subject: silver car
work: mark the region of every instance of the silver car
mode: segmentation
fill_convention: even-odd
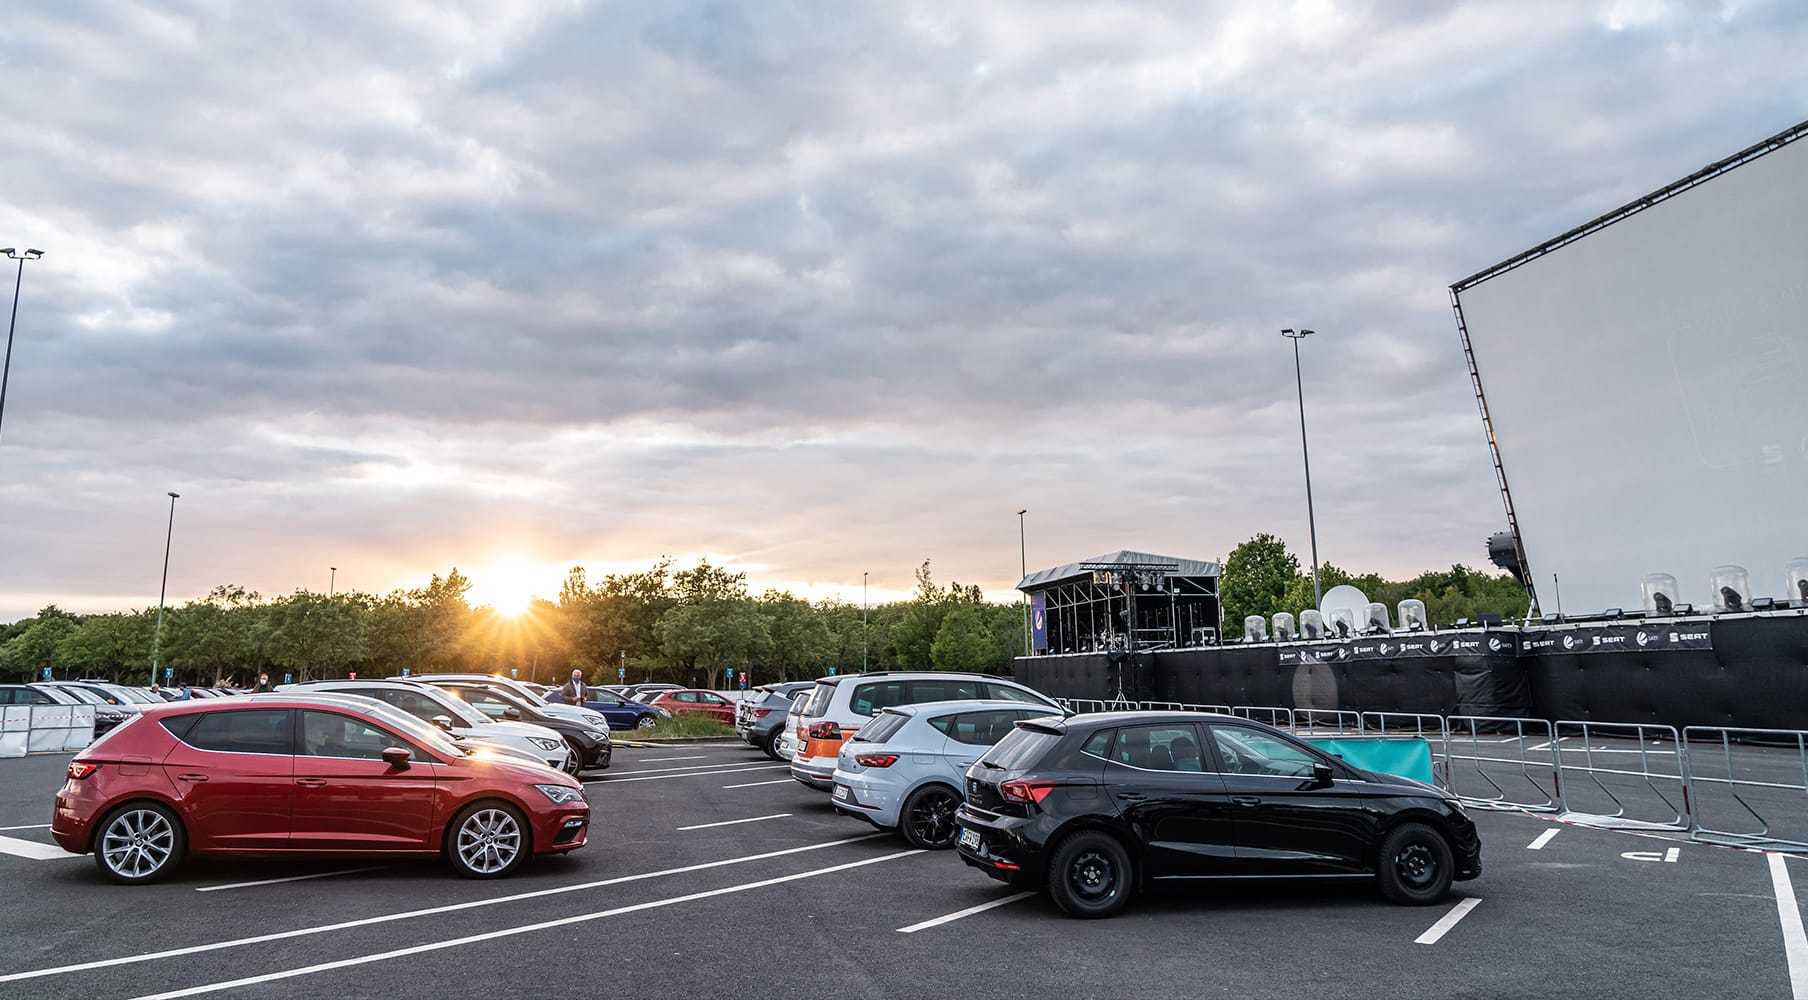
[[[842,745],[833,775],[832,802],[837,810],[859,817],[880,828],[899,831],[914,847],[929,849],[951,848],[958,833],[953,814],[963,801],[964,773],[1022,720],[1047,717],[1051,711],[1014,700],[972,699],[885,708]]]

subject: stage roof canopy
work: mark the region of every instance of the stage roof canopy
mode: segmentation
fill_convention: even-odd
[[[1166,571],[1165,575],[1194,578],[1201,577],[1216,578],[1220,576],[1220,565],[1214,562],[1179,558],[1126,550],[1116,552],[1037,572],[1024,577],[1016,588],[1025,592],[1045,589],[1059,583],[1082,579],[1090,580],[1096,570],[1109,566],[1145,568],[1153,566],[1174,567]]]

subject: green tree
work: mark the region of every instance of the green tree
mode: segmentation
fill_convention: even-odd
[[[347,595],[326,596],[301,589],[264,607],[253,636],[264,659],[274,670],[296,674],[296,680],[340,676],[359,663],[369,659],[370,612]]]
[[[149,613],[94,615],[85,617],[78,626],[59,641],[56,652],[59,662],[83,676],[106,677],[134,684],[163,679],[150,677],[155,611]]]
[[[797,678],[811,678],[823,675],[829,666],[835,665],[839,639],[831,630],[825,616],[808,603],[787,592],[769,590],[760,597],[759,604],[767,620],[772,643],[765,670],[759,676],[750,676],[750,684]]]
[[[1283,600],[1300,569],[1298,559],[1288,552],[1284,542],[1269,533],[1259,533],[1232,550],[1223,567],[1220,583],[1220,598],[1226,637],[1241,637],[1245,616],[1258,615],[1267,618],[1277,611],[1284,610]]]
[[[936,670],[986,672],[1000,670],[1006,663],[1004,647],[987,624],[985,609],[976,603],[959,603],[948,609],[932,643],[931,658]]]
[[[258,663],[257,653],[250,635],[260,596],[240,586],[224,585],[214,588],[204,600],[190,602],[167,612],[161,646],[163,663],[175,669],[177,679],[197,680],[207,684],[248,683],[255,674]]]
[[[53,605],[46,605],[31,622],[17,632],[0,647],[0,666],[11,679],[37,680],[43,667],[57,668],[63,665],[58,657],[58,651],[61,641],[78,627],[79,620]]]

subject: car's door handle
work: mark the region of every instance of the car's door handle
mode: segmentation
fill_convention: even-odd
[[[323,778],[296,778],[295,783],[300,786],[313,788],[322,787],[327,784],[327,780]]]
[[[1258,797],[1254,796],[1233,796],[1231,801],[1240,806],[1251,807],[1260,805],[1262,800]]]
[[[1144,799],[1145,797],[1142,793],[1130,791],[1120,791],[1116,793],[1118,798],[1131,801],[1139,801]]]
[[[209,777],[205,774],[193,773],[178,774],[175,778],[179,781],[198,783],[206,782]]]

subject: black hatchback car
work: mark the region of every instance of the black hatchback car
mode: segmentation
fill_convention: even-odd
[[[1123,712],[1025,720],[966,772],[965,803],[957,812],[959,856],[968,864],[1017,887],[1046,890],[1063,911],[1078,917],[1105,917],[1118,911],[1135,891],[1159,881],[1252,876],[1323,877],[1373,876],[1386,897],[1401,904],[1426,905],[1444,899],[1453,880],[1473,879],[1480,874],[1480,841],[1475,827],[1454,795],[1413,780],[1360,770],[1271,726],[1236,717],[1184,712]]]

